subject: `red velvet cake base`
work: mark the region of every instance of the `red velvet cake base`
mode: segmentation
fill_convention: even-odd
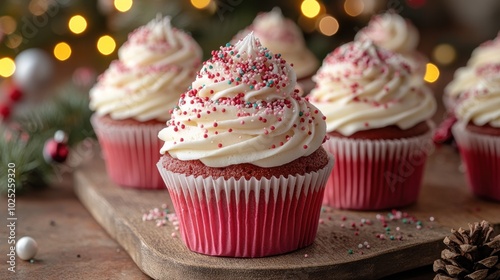
[[[458,146],[461,155],[462,161],[465,165],[466,169],[466,177],[470,188],[473,193],[478,196],[486,199],[490,199],[500,201],[500,137],[498,137],[500,129],[489,127],[484,128],[478,127],[471,128],[471,124],[464,128],[462,123],[456,123],[452,130]]]
[[[401,207],[414,203],[418,198],[427,156],[433,151],[433,145],[431,139],[431,131],[420,136],[398,139],[353,139],[344,137],[340,138],[332,136],[323,145],[335,158],[335,165],[326,186],[323,204],[336,208],[358,210],[377,210]]]
[[[180,231],[183,241],[190,250],[206,255],[236,257],[262,257],[290,252],[312,244],[316,236],[325,185],[333,164],[333,159],[330,159],[327,165],[317,171],[295,176],[290,175],[268,178],[263,177],[259,179],[253,178],[247,179],[243,176],[236,176],[240,179],[208,176],[197,176],[175,173],[164,168],[162,161],[158,162],[157,166],[165,182],[180,222]]]
[[[158,132],[166,125],[162,122],[151,122],[144,124],[137,123],[134,121],[126,121],[123,123],[118,122],[105,117],[103,118],[93,115],[91,121],[98,138],[104,158],[108,175],[113,182],[123,187],[127,187],[143,189],[161,189],[165,188],[164,184],[155,167],[160,156],[159,151],[163,143],[157,138]]]

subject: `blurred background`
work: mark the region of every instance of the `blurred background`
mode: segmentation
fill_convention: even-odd
[[[12,158],[19,159],[27,169],[19,174],[28,174],[19,185],[43,185],[45,174],[51,173],[51,160],[43,159],[41,150],[47,148],[46,142],[54,137],[55,130],[63,130],[70,146],[94,136],[88,120],[91,113],[88,109],[88,91],[98,77],[117,56],[117,50],[125,41],[129,32],[155,18],[158,13],[172,16],[172,25],[190,32],[203,48],[205,60],[211,51],[226,43],[239,31],[250,24],[259,12],[266,12],[278,6],[285,16],[296,22],[303,32],[308,46],[320,60],[337,46],[352,40],[357,31],[366,26],[371,16],[391,10],[412,21],[420,33],[419,51],[430,58],[425,79],[434,91],[440,104],[440,109],[434,118],[438,123],[444,116],[441,99],[444,86],[451,81],[455,70],[466,63],[473,49],[483,42],[495,38],[500,28],[500,1],[490,0],[471,1],[467,0],[281,0],[273,1],[233,0],[1,0],[0,5],[0,129],[7,131],[6,137],[0,137],[0,160],[7,162]],[[9,141],[13,137],[17,137],[23,141]],[[65,164],[69,169],[77,164]],[[57,155],[60,151],[56,149],[52,153]]]
[[[65,79],[72,78],[78,83],[92,83],[94,76],[103,72],[110,62],[117,57],[117,49],[126,39],[129,32],[153,19],[157,14],[170,15],[174,26],[190,32],[203,48],[205,57],[213,50],[229,41],[237,32],[250,24],[259,12],[269,11],[276,6],[280,7],[284,15],[297,23],[303,31],[309,48],[321,59],[338,45],[352,40],[357,31],[365,26],[373,15],[392,10],[409,19],[418,27],[421,36],[419,48],[441,72],[453,70],[465,63],[473,49],[480,43],[495,37],[500,27],[500,2],[492,0],[469,1],[465,0],[445,0],[439,1],[417,0],[306,0],[257,1],[243,0],[149,0],[145,1],[129,0],[3,0],[0,4],[0,106],[3,118],[8,117],[6,105],[11,113],[18,111],[5,98],[9,85],[15,82],[20,89],[38,102],[46,97],[36,94],[46,86],[52,87]],[[427,80],[449,82],[447,75],[439,77],[435,70]]]

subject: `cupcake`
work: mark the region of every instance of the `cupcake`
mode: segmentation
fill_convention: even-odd
[[[377,46],[400,54],[411,67],[415,69],[414,72],[420,80],[424,77],[428,60],[424,55],[417,51],[417,47],[419,42],[419,33],[416,27],[408,20],[393,12],[387,12],[387,13],[376,15],[371,19],[367,26],[359,31],[358,32],[355,37],[356,40],[371,40]]]
[[[241,39],[251,32],[254,32],[255,36],[259,38],[260,42],[272,52],[281,54],[286,61],[294,67],[298,83],[303,90],[304,94],[308,94],[310,90],[315,86],[310,77],[315,73],[319,66],[319,61],[316,57],[307,47],[301,30],[291,19],[284,18],[280,8],[276,7],[269,12],[258,14],[251,25],[238,33],[233,40],[234,43]]]
[[[171,26],[169,17],[155,19],[132,32],[118,52],[118,60],[113,61],[108,68],[99,78],[96,84],[90,91],[90,108],[96,112],[90,118],[102,149],[108,175],[113,182],[121,186],[145,189],[153,189],[164,188],[164,184],[155,167],[159,157],[159,150],[162,144],[157,137],[158,132],[164,127],[169,115],[169,111],[176,105],[180,95],[187,89],[201,64],[202,52],[198,44],[187,34]]]
[[[468,91],[461,94],[454,108],[454,113],[457,119],[457,123],[453,126],[452,131],[458,146],[466,171],[466,176],[468,184],[475,195],[488,199],[500,201],[500,175],[498,172],[500,169],[500,63],[493,63],[479,67],[474,75],[477,78]]]
[[[455,105],[461,94],[468,91],[476,84],[478,77],[476,77],[477,69],[489,63],[500,63],[500,32],[495,39],[483,43],[473,51],[465,67],[462,67],[456,70],[453,80],[445,87],[443,100],[445,106],[449,112],[453,112]]]
[[[318,84],[311,92],[310,101],[326,116],[328,139],[324,144],[325,149],[334,155],[336,162],[326,187],[324,200],[325,204],[337,208],[361,210],[374,210],[409,205],[417,200],[426,159],[432,145],[431,136],[432,125],[429,120],[436,110],[436,102],[430,90],[420,80],[414,79],[412,69],[400,55],[378,47],[369,40],[348,43],[337,48],[327,56],[318,72],[312,79]]]
[[[326,125],[322,113],[297,93],[295,72],[279,54],[274,54],[262,46],[257,38],[251,33],[234,45],[229,44],[212,53],[212,57],[204,63],[189,91],[182,95],[165,128],[159,134],[159,138],[165,142],[160,151],[163,155],[157,165],[167,187],[180,223],[180,233],[185,244],[191,251],[214,256],[245,257],[260,257],[285,253],[310,245],[316,236],[324,188],[333,164],[333,159],[322,147],[326,133]]]

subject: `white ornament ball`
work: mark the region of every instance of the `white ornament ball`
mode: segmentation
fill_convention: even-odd
[[[29,260],[35,257],[36,254],[38,250],[38,246],[36,241],[31,237],[27,236],[26,236],[19,239],[16,244],[16,252],[18,257],[23,260]]]
[[[35,48],[31,48],[23,51],[18,55],[16,56],[15,61],[16,69],[14,73],[13,78],[17,86],[18,86],[23,90],[29,92],[37,90],[47,84],[53,76],[54,68],[54,63],[51,57],[43,50]]]

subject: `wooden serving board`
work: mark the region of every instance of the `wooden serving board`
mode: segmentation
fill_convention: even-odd
[[[377,214],[387,217],[388,212],[361,212],[336,210],[325,207],[322,213],[317,237],[313,245],[284,255],[251,259],[212,257],[191,252],[184,245],[173,225],[168,221],[165,226],[157,227],[155,221],[142,221],[142,215],[151,209],[166,204],[169,210],[174,211],[167,190],[143,191],[121,188],[110,182],[106,174],[103,160],[97,157],[75,170],[75,191],[80,200],[104,229],[121,244],[142,271],[154,279],[324,279],[374,279],[432,264],[439,256],[443,247],[442,240],[449,232],[449,228],[467,227],[467,223],[477,222],[486,219],[493,223],[500,223],[500,204],[483,201],[471,196],[465,185],[463,175],[458,171],[459,158],[452,149],[443,148],[430,157],[421,197],[418,203],[403,210],[423,223],[419,230],[416,223],[404,223],[402,219],[395,219],[386,223],[390,230],[385,229],[381,221],[376,218]],[[372,221],[371,225],[366,223],[361,226],[362,219]],[[383,233],[386,239],[378,238]]]

